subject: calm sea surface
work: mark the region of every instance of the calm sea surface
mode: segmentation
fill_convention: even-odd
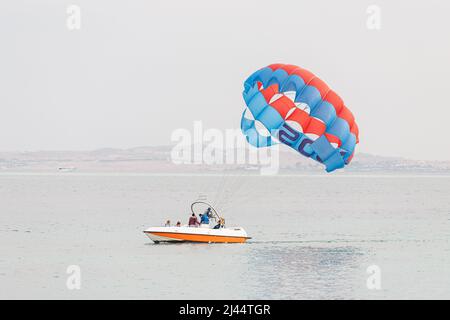
[[[0,298],[81,299],[103,298],[144,299],[362,299],[450,298],[450,177],[402,176],[230,176],[224,177],[91,174],[68,173],[60,175],[0,174]],[[166,220],[187,222],[190,202],[201,194],[206,195],[222,212],[229,226],[243,226],[253,239],[245,244],[154,244],[141,232],[147,227],[161,225]],[[67,290],[67,268],[71,265],[79,266],[81,271],[81,290]],[[368,290],[368,266],[380,270],[381,290]]]

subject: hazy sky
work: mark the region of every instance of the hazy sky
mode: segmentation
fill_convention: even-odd
[[[312,71],[327,82],[344,100],[355,116],[360,128],[360,144],[357,150],[383,155],[397,155],[414,158],[450,160],[450,105],[448,97],[450,90],[450,1],[334,1],[301,0],[283,1],[141,0],[114,1],[108,0],[65,1],[57,0],[16,0],[0,2],[0,150],[50,150],[91,149],[105,147],[127,147],[168,144],[173,129],[182,128],[192,129],[194,120],[202,120],[206,128],[239,128],[244,105],[241,94],[243,80],[255,70],[275,62],[296,64]],[[70,31],[66,26],[67,8],[71,3],[81,7],[81,30]],[[377,4],[381,10],[381,30],[369,30],[366,25],[368,5]]]

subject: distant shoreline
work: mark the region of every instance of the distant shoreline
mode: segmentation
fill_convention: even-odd
[[[0,170],[0,176],[75,176],[97,176],[124,177],[128,176],[169,177],[225,177],[236,177],[244,176],[249,178],[254,177],[280,178],[293,177],[318,178],[450,178],[450,173],[446,174],[439,173],[399,172],[388,172],[382,173],[378,172],[374,173],[360,173],[352,172],[335,174],[319,173],[294,173],[290,174],[286,173],[281,173],[270,175],[262,175],[255,173],[226,173],[222,174],[218,173],[163,173],[141,172],[54,172],[44,171],[40,172],[36,171],[19,171],[1,172]]]
[[[158,147],[143,147],[128,149],[101,149],[90,151],[48,151],[26,152],[0,152],[0,174],[5,173],[24,172],[47,173],[58,172],[58,174],[105,173],[183,175],[214,175],[233,174],[258,175],[262,169],[267,168],[266,164],[252,163],[246,158],[245,163],[225,163],[221,164],[193,163],[176,164],[171,157],[171,146],[160,146]],[[398,157],[389,157],[363,153],[357,153],[349,166],[332,174],[333,176],[343,174],[347,175],[351,174],[368,175],[378,174],[411,175],[450,175],[450,161],[439,161],[415,160]],[[288,149],[280,151],[277,155],[276,162],[270,164],[281,175],[327,175],[322,165]],[[236,152],[231,150],[234,159]]]

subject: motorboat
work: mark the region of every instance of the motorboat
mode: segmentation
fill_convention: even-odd
[[[236,228],[224,228],[214,229],[207,227],[194,227],[183,226],[179,227],[151,227],[145,230],[144,232],[150,239],[156,243],[163,242],[195,242],[218,243],[242,243],[249,239],[244,229],[238,227]]]
[[[242,227],[226,227],[224,219],[218,215],[217,211],[212,206],[205,202],[198,201],[191,204],[191,211],[195,214],[196,205],[202,204],[210,208],[209,218],[210,222],[209,224],[201,224],[198,226],[189,226],[185,225],[181,226],[170,226],[150,227],[143,231],[154,243],[167,242],[192,242],[215,243],[243,243],[250,238]]]

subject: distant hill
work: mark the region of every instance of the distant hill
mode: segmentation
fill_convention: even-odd
[[[134,172],[157,173],[211,173],[223,171],[255,171],[262,166],[257,164],[226,164],[222,165],[188,164],[174,164],[171,158],[172,146],[144,146],[127,149],[106,148],[89,151],[47,151],[25,152],[0,152],[0,172],[65,172],[69,171],[86,172]],[[450,161],[430,161],[414,160],[397,157],[390,157],[380,156],[363,153],[356,153],[351,165],[339,172],[380,173],[414,173],[437,174],[450,174]],[[298,155],[295,151],[285,147],[279,154],[279,173],[322,173],[324,168],[320,164]],[[232,152],[237,153],[235,148]]]

